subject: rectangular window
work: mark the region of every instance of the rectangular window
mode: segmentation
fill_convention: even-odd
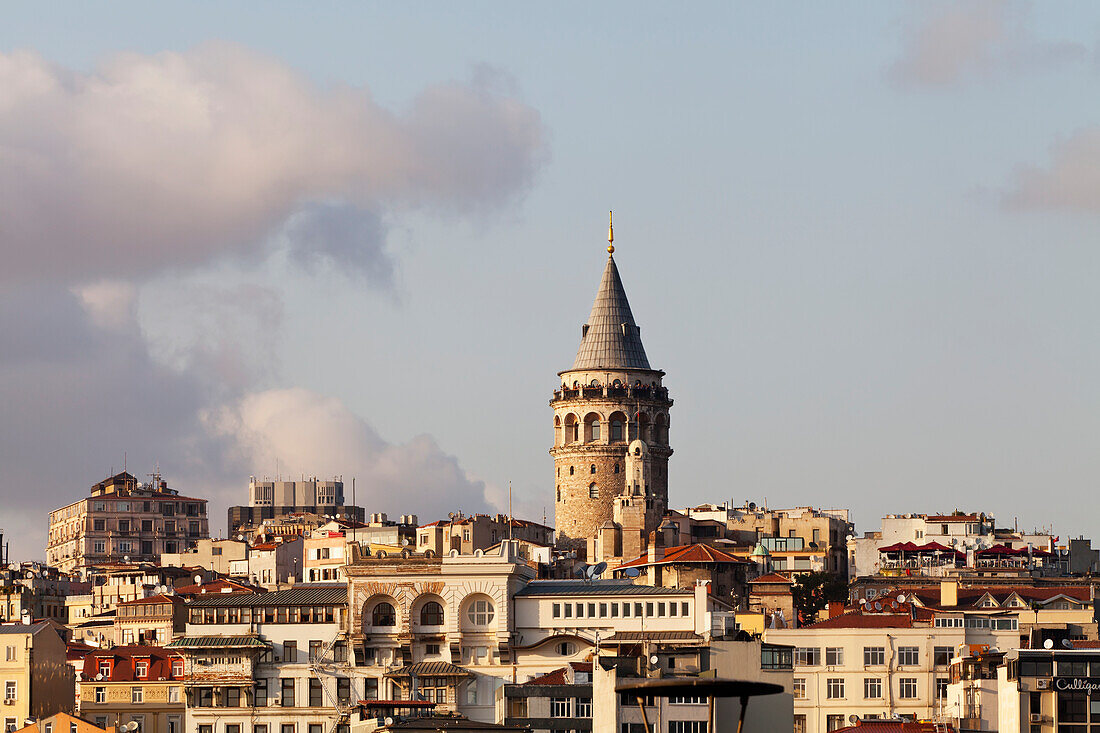
[[[643,604],[637,601],[634,605],[634,617],[642,617],[643,613],[642,608],[643,610]]]
[[[610,603],[610,616],[613,618],[617,618],[619,615],[619,604],[615,603]]]
[[[831,714],[826,716],[826,731],[836,731],[846,726],[845,717],[843,714]]]
[[[572,618],[572,608],[573,610],[572,604],[566,603],[564,606],[564,618]]]
[[[294,723],[283,723],[280,729],[282,733],[295,733],[295,727],[296,727]]]
[[[572,717],[571,710],[571,698],[551,698],[550,705],[550,717],[555,718],[565,718]]]
[[[280,680],[281,684],[281,705],[284,707],[293,707],[294,705],[295,680],[292,678],[283,678]]]
[[[101,532],[106,530],[106,523],[104,519],[93,519],[93,531]]]
[[[577,618],[585,618],[585,603],[575,603],[576,615]]]
[[[253,733],[268,733],[268,726],[265,724],[254,724],[253,727]]]
[[[308,733],[323,733],[323,726],[320,724],[308,724]]]
[[[17,700],[17,681],[5,681],[5,691],[4,696],[5,700]]]
[[[899,699],[915,699],[917,696],[917,678],[912,678],[904,677],[899,679]]]
[[[226,724],[225,729],[225,733],[240,733],[241,728],[240,724]]]
[[[913,646],[906,646],[898,648],[898,666],[915,666],[919,664],[919,647]]]
[[[882,698],[882,680],[876,677],[874,678],[864,678],[864,699],[878,699]]]
[[[794,699],[806,699],[806,678],[793,678],[793,695]]]
[[[196,707],[213,707],[213,687],[200,687],[196,689]]]
[[[106,687],[95,687],[94,692],[94,703],[106,703]]]
[[[707,721],[692,720],[690,721],[680,721],[670,720],[668,723],[668,733],[707,733],[708,725]]]
[[[870,666],[885,665],[885,647],[864,647],[864,666]]]
[[[935,679],[935,696],[937,700],[945,700],[947,696],[949,678],[941,677]]]
[[[143,703],[143,688],[139,686],[131,687],[131,703],[136,704]]]
[[[322,642],[318,640],[311,640],[309,643],[309,661],[313,662],[315,661],[319,661],[321,657],[322,647]]]
[[[232,708],[240,707],[241,695],[241,689],[237,687],[229,687],[225,689],[225,707],[234,707]]]
[[[664,617],[666,614],[666,604],[663,602],[658,602],[657,607],[657,617]]]
[[[825,652],[826,666],[842,666],[844,663],[844,651],[843,647],[827,647]]]
[[[267,678],[256,678],[253,683],[254,697],[254,703],[255,707],[266,707],[268,704],[268,682]]]
[[[624,618],[631,617],[631,613],[632,605],[629,603],[624,603],[622,609],[623,612],[622,615]]]
[[[595,603],[587,603],[587,614],[588,618],[594,618],[596,615],[596,607]]]
[[[646,617],[653,617],[654,613],[654,604],[651,602],[647,602],[645,605],[645,613]]]
[[[135,676],[140,679],[144,679],[148,676],[149,662],[145,660],[135,661]]]
[[[341,704],[346,704],[350,702],[351,696],[351,680],[347,678],[341,677],[336,679],[337,698]]]
[[[809,648],[803,647],[795,648],[795,666],[817,666],[821,664],[820,653],[820,648],[813,647]]]
[[[441,654],[441,645],[437,643],[429,643],[425,645],[425,653],[430,656],[437,655]]]
[[[318,678],[312,677],[309,679],[308,690],[308,695],[309,699],[308,704],[311,707],[319,707],[323,705],[323,695],[321,687],[321,682]]]
[[[582,718],[592,718],[592,702],[590,698],[575,698],[575,717]]]
[[[284,641],[283,644],[282,661],[291,663],[296,662],[297,650],[296,645],[296,641]]]
[[[181,701],[180,692],[180,686],[169,686],[167,692],[167,703],[178,703]]]
[[[949,646],[934,646],[934,659],[933,663],[935,667],[945,667],[949,665],[953,652],[953,647]]]
[[[843,699],[845,696],[845,680],[842,678],[827,678],[826,685],[827,699]]]
[[[607,603],[599,603],[599,618],[607,618],[607,609],[608,611]]]
[[[552,606],[552,618],[561,618],[561,603],[553,603]]]
[[[685,617],[689,615],[689,603],[685,601],[686,602],[681,602],[681,615]]]
[[[803,714],[794,715],[793,733],[806,733],[806,716]]]

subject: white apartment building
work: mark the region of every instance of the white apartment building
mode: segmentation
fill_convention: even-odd
[[[185,658],[184,687],[187,705],[185,732],[193,733],[346,733],[351,708],[359,700],[378,695],[350,656],[346,637],[347,589],[341,585],[314,585],[264,593],[236,593],[197,595],[188,605],[189,616],[185,635],[164,646],[167,651],[181,654]]]
[[[1018,623],[1014,615],[996,616],[956,612],[943,615],[896,599],[868,603],[855,610],[797,629],[767,629],[764,634],[765,642],[794,646],[794,733],[822,733],[848,725],[849,716],[856,715],[862,718],[904,716],[916,719],[947,719],[945,707],[949,678],[949,663],[963,644],[1007,649],[1018,645]]]

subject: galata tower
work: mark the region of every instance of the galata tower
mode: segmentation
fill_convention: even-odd
[[[669,412],[672,402],[662,382],[664,372],[650,367],[614,258],[613,229],[609,224],[609,254],[588,320],[582,327],[580,345],[572,368],[559,372],[560,384],[550,403],[554,413],[554,446],[550,451],[555,463],[555,518],[558,547],[581,550],[601,525],[612,518],[616,496],[645,497],[647,533],[656,529],[667,508],[669,441]]]

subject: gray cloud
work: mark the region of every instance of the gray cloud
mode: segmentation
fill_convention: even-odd
[[[287,249],[290,259],[312,273],[324,268],[348,267],[378,289],[392,289],[395,263],[386,249],[387,228],[378,213],[346,204],[325,203],[312,205],[290,219],[286,231]]]
[[[1093,127],[1082,130],[1052,145],[1049,163],[1045,167],[1027,166],[1020,167],[1016,172],[1012,187],[1005,197],[1005,204],[1014,208],[1040,208],[1059,209],[1094,214],[1100,213],[1100,128]]]
[[[276,61],[233,44],[207,44],[183,53],[117,54],[89,74],[58,68],[32,52],[0,53],[0,151],[0,254],[5,258],[2,279],[125,277],[159,271],[168,266],[195,266],[227,254],[249,252],[294,213],[319,201],[340,200],[365,211],[421,206],[457,215],[499,206],[526,190],[544,157],[544,132],[537,112],[514,97],[500,94],[491,76],[479,71],[475,83],[441,83],[424,89],[405,110],[394,112],[380,107],[365,89],[316,84]],[[352,266],[365,265],[352,244],[327,241],[320,253],[327,257],[352,257]]]
[[[1003,0],[974,0],[966,3],[921,2],[914,4],[914,11],[905,27],[901,55],[889,69],[889,77],[901,87],[944,87],[966,80],[1001,73],[1047,67],[1070,61],[1086,59],[1088,50],[1076,43],[1038,39],[1026,25],[1031,3]]]

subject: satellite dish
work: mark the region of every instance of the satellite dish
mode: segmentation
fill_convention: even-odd
[[[201,584],[202,580],[201,575],[196,575],[195,574],[194,579],[195,584]]]
[[[851,714],[848,719],[850,723],[855,724],[859,722],[860,720],[859,716],[855,714]]]
[[[637,578],[641,572],[635,567],[631,567],[623,571],[624,576],[628,578]]]
[[[237,538],[239,541],[243,541],[245,539],[243,534],[239,534],[238,533]]]
[[[602,561],[593,566],[589,569],[589,573],[591,578],[595,578],[601,576],[607,569],[607,563]]]
[[[655,654],[650,656],[649,660],[652,665],[657,665],[659,661],[659,657]]]
[[[130,562],[130,558],[129,555],[124,555],[123,560],[128,563]]]
[[[1044,641],[1043,646],[1046,649],[1052,649],[1054,645],[1054,643],[1052,639],[1048,639]]]
[[[105,676],[101,673],[97,674],[95,679],[98,681],[102,681],[104,677]]]
[[[877,612],[882,610],[882,603],[878,601],[877,600],[874,604],[874,608]]]
[[[583,563],[576,567],[573,571],[574,576],[582,579],[587,577],[587,570],[589,566]]]
[[[862,598],[860,599],[859,600],[859,604],[862,606],[866,604],[868,599]]]
[[[1073,644],[1071,640],[1069,639],[1063,639],[1061,643],[1064,648],[1069,649],[1073,649]]]
[[[411,543],[410,542],[408,538],[404,538],[401,542],[402,546],[407,546]]]
[[[384,720],[385,725],[388,726],[392,725],[394,721],[395,720],[391,717],[386,717]]]
[[[899,604],[904,602],[905,600],[905,595],[903,594],[899,594],[896,599]]]

